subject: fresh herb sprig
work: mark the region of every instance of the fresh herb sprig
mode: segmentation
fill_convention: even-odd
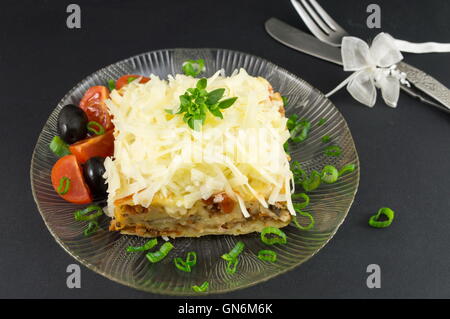
[[[202,77],[196,84],[196,88],[189,88],[184,94],[179,97],[180,101],[180,109],[174,114],[183,114],[184,112],[183,121],[192,129],[198,131],[205,122],[208,112],[217,117],[223,119],[222,110],[226,109],[232,106],[237,99],[237,96],[220,101],[225,93],[225,89],[221,88],[208,92],[206,91],[207,83],[207,79]],[[166,113],[173,114],[172,110],[166,110]]]

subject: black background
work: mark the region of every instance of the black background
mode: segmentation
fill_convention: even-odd
[[[130,56],[155,49],[181,47],[217,47],[240,50],[263,57],[289,70],[326,93],[347,76],[340,68],[294,51],[274,41],[264,32],[263,23],[272,15],[302,29],[307,30],[287,0],[159,1],[78,0],[82,13],[82,28],[70,30],[66,26],[68,1],[0,1],[0,138],[1,142],[0,197],[0,297],[88,298],[95,297],[160,298],[165,296],[148,294],[114,283],[82,266],[82,289],[66,288],[66,266],[75,262],[54,240],[43,223],[32,197],[29,178],[31,154],[39,133],[50,113],[65,93],[84,77],[100,68]],[[354,137],[360,158],[361,178],[359,190],[348,217],[335,237],[317,256],[295,270],[253,287],[214,297],[241,298],[411,298],[450,297],[450,238],[449,115],[402,94],[397,109],[391,109],[379,101],[373,109],[358,104],[343,90],[331,98],[346,119]],[[442,0],[415,1],[397,0],[378,1],[382,11],[382,29],[398,38],[413,41],[432,41],[450,42],[450,2]],[[366,6],[373,0],[321,0],[321,4],[351,33],[368,41],[379,31],[366,28]],[[406,61],[428,72],[449,87],[450,54],[430,54],[426,55],[405,55]],[[389,206],[396,211],[396,220],[389,229],[378,230],[367,227],[367,219],[382,206]],[[380,264],[382,272],[381,289],[368,289],[366,285],[366,266],[373,263]]]

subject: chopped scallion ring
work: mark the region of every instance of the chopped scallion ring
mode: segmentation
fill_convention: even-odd
[[[316,189],[320,186],[321,182],[321,174],[315,170],[313,171],[312,171],[310,176],[302,182],[302,186],[306,192],[312,191]]]
[[[340,147],[337,145],[329,145],[331,146],[327,146],[324,151],[324,154],[328,156],[336,157],[340,155],[341,155],[342,151]]]
[[[87,127],[88,131],[96,135],[101,135],[105,133],[105,130],[103,126],[99,123],[95,121],[90,121],[89,123],[88,121]]]
[[[205,71],[205,62],[202,58],[197,60],[189,60],[185,61],[182,65],[182,70],[185,75],[194,77],[198,76],[201,72]]]
[[[288,98],[284,96],[281,96],[284,108],[285,107],[286,107],[288,102]]]
[[[296,123],[296,125],[291,131],[291,140],[296,143],[303,142],[308,136],[309,130],[311,126],[310,122],[306,120],[302,120],[302,121]]]
[[[127,84],[131,83],[132,82],[137,79],[137,77],[133,77],[131,76],[127,78]]]
[[[298,194],[293,194],[292,197],[293,200],[301,199],[305,200],[301,203],[296,203],[293,205],[299,208],[297,209],[302,209],[306,208],[309,204],[310,200],[309,196],[305,193],[300,193]]]
[[[191,251],[193,252],[188,252],[186,259],[187,260],[184,260],[180,257],[174,258],[174,263],[177,268],[182,271],[187,272],[191,272],[191,267],[195,266],[197,262],[197,256],[196,252],[195,252]]]
[[[326,119],[322,118],[322,120],[321,118],[317,124],[319,126],[320,126],[326,123]]]
[[[49,147],[54,154],[60,157],[62,157],[71,154],[68,145],[58,136],[54,136],[52,140],[49,145]]]
[[[158,262],[165,258],[174,247],[170,242],[165,242],[160,248],[159,250],[154,252],[150,252],[146,254],[147,259],[151,262],[154,263]]]
[[[377,214],[373,215],[369,220],[369,224],[371,227],[380,228],[384,228],[390,226],[394,218],[395,214],[393,210],[389,208],[385,207],[383,207],[378,210]],[[387,218],[387,220],[380,220],[381,217]]]
[[[346,165],[339,170],[339,176],[341,176],[348,173],[353,172],[355,170],[356,166],[355,164],[348,164]]]
[[[302,226],[298,221],[297,217],[295,216],[293,216],[292,221],[293,222],[295,226],[301,230],[309,230],[313,228],[315,223],[315,221],[313,217],[310,213],[304,212],[299,209],[296,208],[294,203],[294,207],[296,211],[296,212],[302,216],[308,217],[310,219],[310,223],[306,226]]]
[[[156,238],[155,238],[146,242],[144,245],[140,246],[131,246],[127,247],[126,251],[129,252],[139,252],[149,250],[156,246],[158,242]]]
[[[283,148],[286,153],[290,152],[289,151],[289,142],[287,141],[283,144]]]
[[[245,246],[245,244],[241,241],[239,241],[230,252],[225,254],[220,257],[223,259],[229,261],[236,259],[243,250]]]
[[[110,91],[113,91],[115,88],[115,82],[116,84],[115,80],[111,79],[109,80],[108,81],[108,87]]]
[[[84,209],[75,211],[74,216],[75,220],[80,221],[89,221],[96,220],[99,216],[103,215],[103,210],[100,206],[94,205],[90,205]],[[91,213],[93,214],[88,214]]]
[[[295,115],[290,116],[287,121],[287,124],[286,124],[289,131],[293,130],[297,124],[298,119],[298,115],[294,114]]]
[[[326,183],[329,184],[336,182],[338,180],[339,174],[338,170],[333,166],[329,165],[327,165],[322,169],[321,180]]]
[[[174,263],[177,268],[182,271],[187,272],[191,272],[191,266],[185,262],[182,258],[178,257],[176,258],[174,258]]]
[[[277,255],[275,251],[269,250],[260,250],[258,253],[258,259],[263,260],[261,261],[276,262],[277,259]]]
[[[196,252],[191,251],[193,252],[188,252],[186,259],[185,263],[186,262],[189,266],[195,266],[197,262],[197,256]]]
[[[266,227],[262,230],[261,234],[261,238],[262,242],[268,245],[279,244],[286,244],[287,242],[287,237],[285,233],[279,229],[275,227]],[[267,235],[275,235],[276,237],[269,238]]]
[[[238,258],[234,258],[236,259],[229,260],[227,263],[226,272],[230,274],[234,274],[236,272],[237,268],[237,266],[239,262]]]
[[[292,170],[294,178],[294,183],[297,184],[301,184],[307,177],[307,175],[305,171],[301,168],[301,164],[297,161],[294,161],[292,165]]]
[[[65,176],[60,179],[58,188],[57,189],[58,194],[63,195],[67,193],[70,189],[71,180],[67,177],[66,178]]]
[[[331,139],[332,138],[328,135],[326,135],[322,137],[321,141],[324,143],[328,143]]]
[[[94,221],[90,221],[87,226],[83,232],[84,236],[89,236],[95,232],[99,229],[99,223],[97,221],[93,220]]]
[[[192,286],[193,291],[196,292],[205,292],[207,291],[209,287],[209,283],[206,281],[204,282],[203,283],[203,284],[199,286],[197,285]]]

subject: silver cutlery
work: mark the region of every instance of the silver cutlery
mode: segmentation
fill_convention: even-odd
[[[314,0],[291,0],[291,2],[298,13],[312,33],[323,42],[320,42],[315,38],[305,33],[274,18],[269,19],[266,23],[266,29],[269,34],[277,40],[290,47],[300,51],[337,64],[342,64],[340,50],[336,47],[339,47],[344,36],[350,36],[347,32],[327,14],[325,10]],[[405,85],[401,85],[402,90],[428,104],[430,104],[442,110],[450,113],[450,90],[438,81],[424,72],[413,67],[403,62],[399,62],[396,67],[407,75],[407,79],[413,86],[409,87]]]

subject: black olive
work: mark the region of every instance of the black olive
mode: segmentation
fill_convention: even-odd
[[[58,133],[61,138],[68,144],[72,144],[76,142],[85,138],[87,134],[87,126],[88,120],[87,116],[82,109],[75,105],[70,104],[63,107],[59,114],[57,125]]]
[[[102,177],[105,172],[104,161],[105,159],[101,157],[93,157],[86,162],[83,167],[83,172],[85,180],[89,187],[96,200],[101,199],[105,197],[107,192],[107,185],[105,179]]]

